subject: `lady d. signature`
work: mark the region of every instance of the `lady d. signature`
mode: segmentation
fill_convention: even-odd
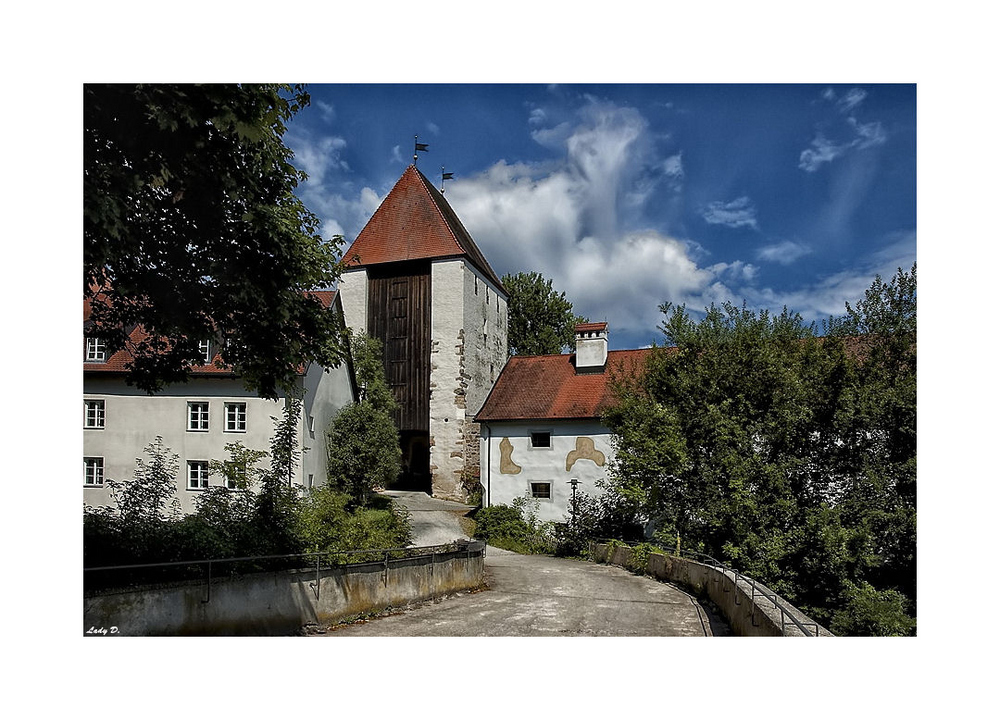
[[[119,630],[118,626],[111,626],[109,629],[102,626],[98,628],[93,626],[91,626],[84,634],[103,635],[111,635],[118,634]]]

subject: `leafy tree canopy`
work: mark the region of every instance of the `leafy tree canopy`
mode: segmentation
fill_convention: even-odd
[[[708,552],[766,583],[819,620],[847,632],[874,634],[912,632],[916,601],[916,266],[886,282],[877,277],[867,294],[841,318],[830,320],[825,338],[787,309],[778,316],[728,304],[709,307],[703,319],[694,321],[685,308],[663,305],[665,346],[654,350],[643,375],[619,380],[621,402],[605,415],[617,450],[610,475],[617,494],[657,521],[666,543],[680,536],[687,547]]]
[[[213,338],[220,342],[222,361],[235,369],[248,386],[271,398],[292,387],[298,367],[311,361],[331,366],[345,356],[337,319],[306,291],[332,286],[341,271],[335,255],[339,238],[325,243],[318,234],[318,220],[292,192],[305,175],[291,164],[292,152],[283,143],[286,122],[310,100],[301,85],[155,85],[85,85],[84,90],[84,298],[93,301],[89,334],[103,339],[110,353],[127,347],[133,356],[127,380],[149,393],[187,377],[192,365],[200,364],[198,341]],[[132,343],[128,336],[139,325],[149,337]]]
[[[502,282],[509,294],[508,305],[508,346],[511,354],[527,355],[557,354],[573,346],[575,341],[574,327],[576,323],[586,322],[585,318],[575,315],[572,303],[567,300],[564,292],[557,292],[552,286],[552,282],[536,272],[504,275]]]

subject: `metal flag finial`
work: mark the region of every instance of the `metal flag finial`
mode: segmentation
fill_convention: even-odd
[[[416,165],[417,161],[417,152],[428,152],[428,144],[418,142],[418,136],[416,135],[414,136],[415,142],[414,149],[414,153],[413,157],[414,165]]]
[[[453,172],[445,172],[444,165],[441,168],[441,186],[440,191],[443,195],[445,192],[444,181],[453,179]]]

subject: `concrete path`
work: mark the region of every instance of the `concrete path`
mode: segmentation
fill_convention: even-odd
[[[622,568],[576,560],[521,555],[490,547],[486,559],[488,590],[454,596],[439,601],[425,603],[405,611],[366,622],[332,628],[325,637],[374,636],[698,636],[729,633],[727,627],[688,594],[671,585],[631,574]],[[458,523],[459,503],[435,506],[439,502],[419,493],[423,498],[394,495],[410,507],[414,527],[419,529],[417,545],[434,544],[463,537]],[[458,528],[459,535],[444,540]]]

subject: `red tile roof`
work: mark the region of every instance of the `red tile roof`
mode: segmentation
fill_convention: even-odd
[[[85,373],[123,373],[127,371],[127,365],[133,357],[127,348],[116,352],[102,362],[83,362],[83,368]],[[220,356],[217,351],[213,356],[211,363],[192,367],[191,372],[192,376],[209,375],[234,376],[235,374],[230,367],[222,365]],[[318,298],[325,308],[330,308],[338,291],[313,291],[306,293]],[[129,344],[137,344],[149,336],[142,327],[136,327],[129,334]],[[88,321],[91,315],[91,302],[90,298],[84,298],[84,323]],[[300,367],[300,373],[304,373],[305,369]]]
[[[482,408],[476,416],[476,421],[517,420],[591,419],[600,417],[604,410],[615,402],[611,381],[616,375],[640,370],[651,349],[609,351],[605,372],[576,374],[575,355],[513,356],[507,362]]]
[[[402,261],[465,257],[503,292],[503,286],[474,241],[444,197],[414,165],[410,165],[383,201],[344,255],[350,268]]]
[[[599,332],[607,330],[607,322],[593,322],[591,323],[579,323],[575,325],[575,332]]]

